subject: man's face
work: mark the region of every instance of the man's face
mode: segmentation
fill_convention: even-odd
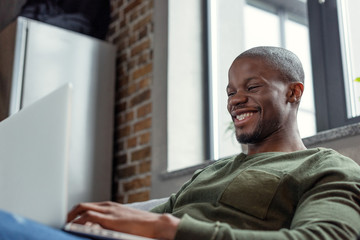
[[[232,117],[234,123],[237,140],[241,143],[248,144],[252,144],[261,142],[283,132],[287,125],[286,123],[290,107],[287,103],[288,84],[283,80],[278,72],[272,69],[259,58],[240,58],[235,61],[230,68],[229,73],[229,83],[227,88],[228,100],[227,108]]]

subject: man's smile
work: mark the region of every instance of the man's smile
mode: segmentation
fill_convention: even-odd
[[[240,121],[244,120],[246,118],[252,117],[251,116],[255,113],[251,112],[246,112],[248,113],[243,113],[239,115],[236,115],[236,119]]]
[[[244,110],[240,111],[234,111],[234,113],[232,114],[235,127],[240,127],[244,124],[251,120],[258,111],[252,110]]]

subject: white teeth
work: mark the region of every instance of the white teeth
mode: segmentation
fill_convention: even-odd
[[[238,120],[242,120],[253,115],[253,113],[242,113],[244,114],[237,115],[236,118]]]

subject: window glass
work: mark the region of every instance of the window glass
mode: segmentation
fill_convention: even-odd
[[[302,137],[306,137],[314,135],[316,132],[316,127],[315,110],[313,88],[313,83],[310,51],[309,34],[308,27],[304,25],[288,19],[285,23],[286,48],[290,50],[296,54],[300,58],[302,62],[305,74],[304,92],[299,109],[298,116],[298,120],[299,130]]]
[[[280,24],[279,17],[274,14],[260,9],[249,5],[245,5],[244,14],[244,18],[245,26],[244,24],[245,32],[244,36],[245,38],[245,50],[253,47],[264,45],[273,46],[280,46]]]
[[[212,111],[210,129],[212,136],[209,156],[212,159],[217,159],[241,152],[241,146],[237,141],[234,134],[232,120],[227,110],[227,100],[226,87],[228,83],[228,70],[236,56],[243,51],[243,17],[244,0],[209,0],[209,19],[209,69],[210,89],[209,110]]]
[[[205,128],[204,107],[204,78],[202,50],[202,29],[201,0],[174,0],[169,1],[168,32],[169,30],[168,42],[168,64],[167,101],[168,105],[167,109],[168,121],[167,131],[168,155],[168,170],[173,170],[186,167],[203,162],[205,159],[205,151],[204,132]]]
[[[343,62],[343,65],[347,107],[347,117],[352,118],[360,115],[360,31],[358,24],[360,21],[359,11],[360,9],[360,0],[349,0],[343,1],[337,0],[338,10],[340,33]]]

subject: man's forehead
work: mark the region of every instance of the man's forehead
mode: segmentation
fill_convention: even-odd
[[[239,57],[235,59],[229,69],[229,76],[235,74],[235,75],[239,73],[236,72],[241,72],[242,74],[246,73],[258,75],[261,75],[266,73],[279,74],[281,75],[278,67],[267,61],[262,57],[261,56],[257,57],[251,57],[245,56],[247,57]]]
[[[264,58],[259,56],[255,57],[243,56],[245,57],[238,57],[234,60],[232,65],[231,66],[231,67],[241,65],[250,65],[255,64],[263,66],[268,66],[269,68],[270,64]]]

